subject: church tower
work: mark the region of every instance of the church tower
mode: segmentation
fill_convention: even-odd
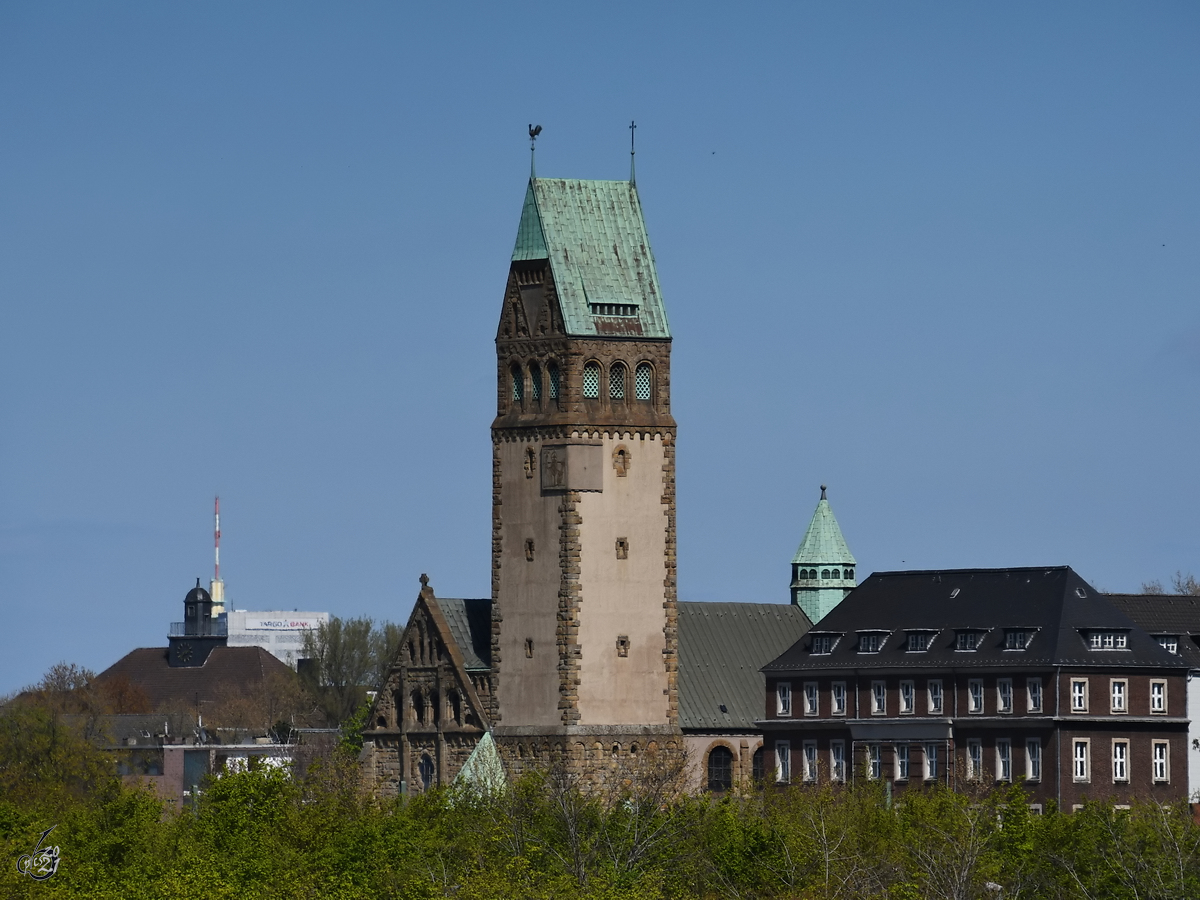
[[[821,497],[792,563],[791,603],[801,607],[814,626],[847,596],[856,585],[855,572],[856,560],[849,550],[826,496],[826,486],[821,484]]]
[[[526,191],[497,334],[497,414],[493,424],[492,689],[489,712],[497,742],[518,771],[525,755],[557,751],[583,771],[602,746],[604,756],[677,745],[676,630],[675,426],[670,409],[670,333],[635,182],[531,178]]]

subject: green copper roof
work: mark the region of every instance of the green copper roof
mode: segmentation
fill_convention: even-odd
[[[847,545],[831,508],[825,496],[825,489],[822,485],[822,495],[801,543],[793,559],[793,564],[808,565],[832,565],[853,566],[857,564]]]
[[[568,335],[576,336],[635,337],[668,339],[670,334],[650,246],[635,185],[631,182],[530,178],[512,260],[549,259]]]

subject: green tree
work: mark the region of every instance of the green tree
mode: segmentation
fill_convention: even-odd
[[[336,725],[345,721],[361,706],[368,690],[376,689],[383,681],[388,667],[399,646],[402,629],[389,622],[378,626],[368,617],[344,619],[336,617],[305,634],[302,656],[312,661],[311,668],[304,668],[307,689],[316,698],[329,724]]]

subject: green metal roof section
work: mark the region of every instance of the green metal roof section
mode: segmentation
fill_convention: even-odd
[[[549,259],[568,335],[591,336],[670,339],[670,332],[636,186],[632,182],[530,178],[513,255],[513,261]],[[620,304],[625,315],[594,315],[592,304]],[[628,315],[630,305],[637,307],[635,316]]]
[[[843,565],[856,566],[857,564],[846,543],[826,496],[826,489],[823,484],[821,498],[799,547],[792,561],[793,564],[808,565]]]

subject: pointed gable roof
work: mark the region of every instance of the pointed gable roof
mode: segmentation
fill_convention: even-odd
[[[801,565],[846,565],[853,566],[857,564],[846,543],[836,519],[826,498],[826,487],[822,485],[821,498],[792,562]]]
[[[632,182],[531,178],[527,190],[512,261],[549,259],[567,334],[573,336],[624,336],[660,339],[671,338],[636,186]],[[627,307],[615,316],[613,304]],[[636,307],[636,316],[629,316],[629,306]]]

